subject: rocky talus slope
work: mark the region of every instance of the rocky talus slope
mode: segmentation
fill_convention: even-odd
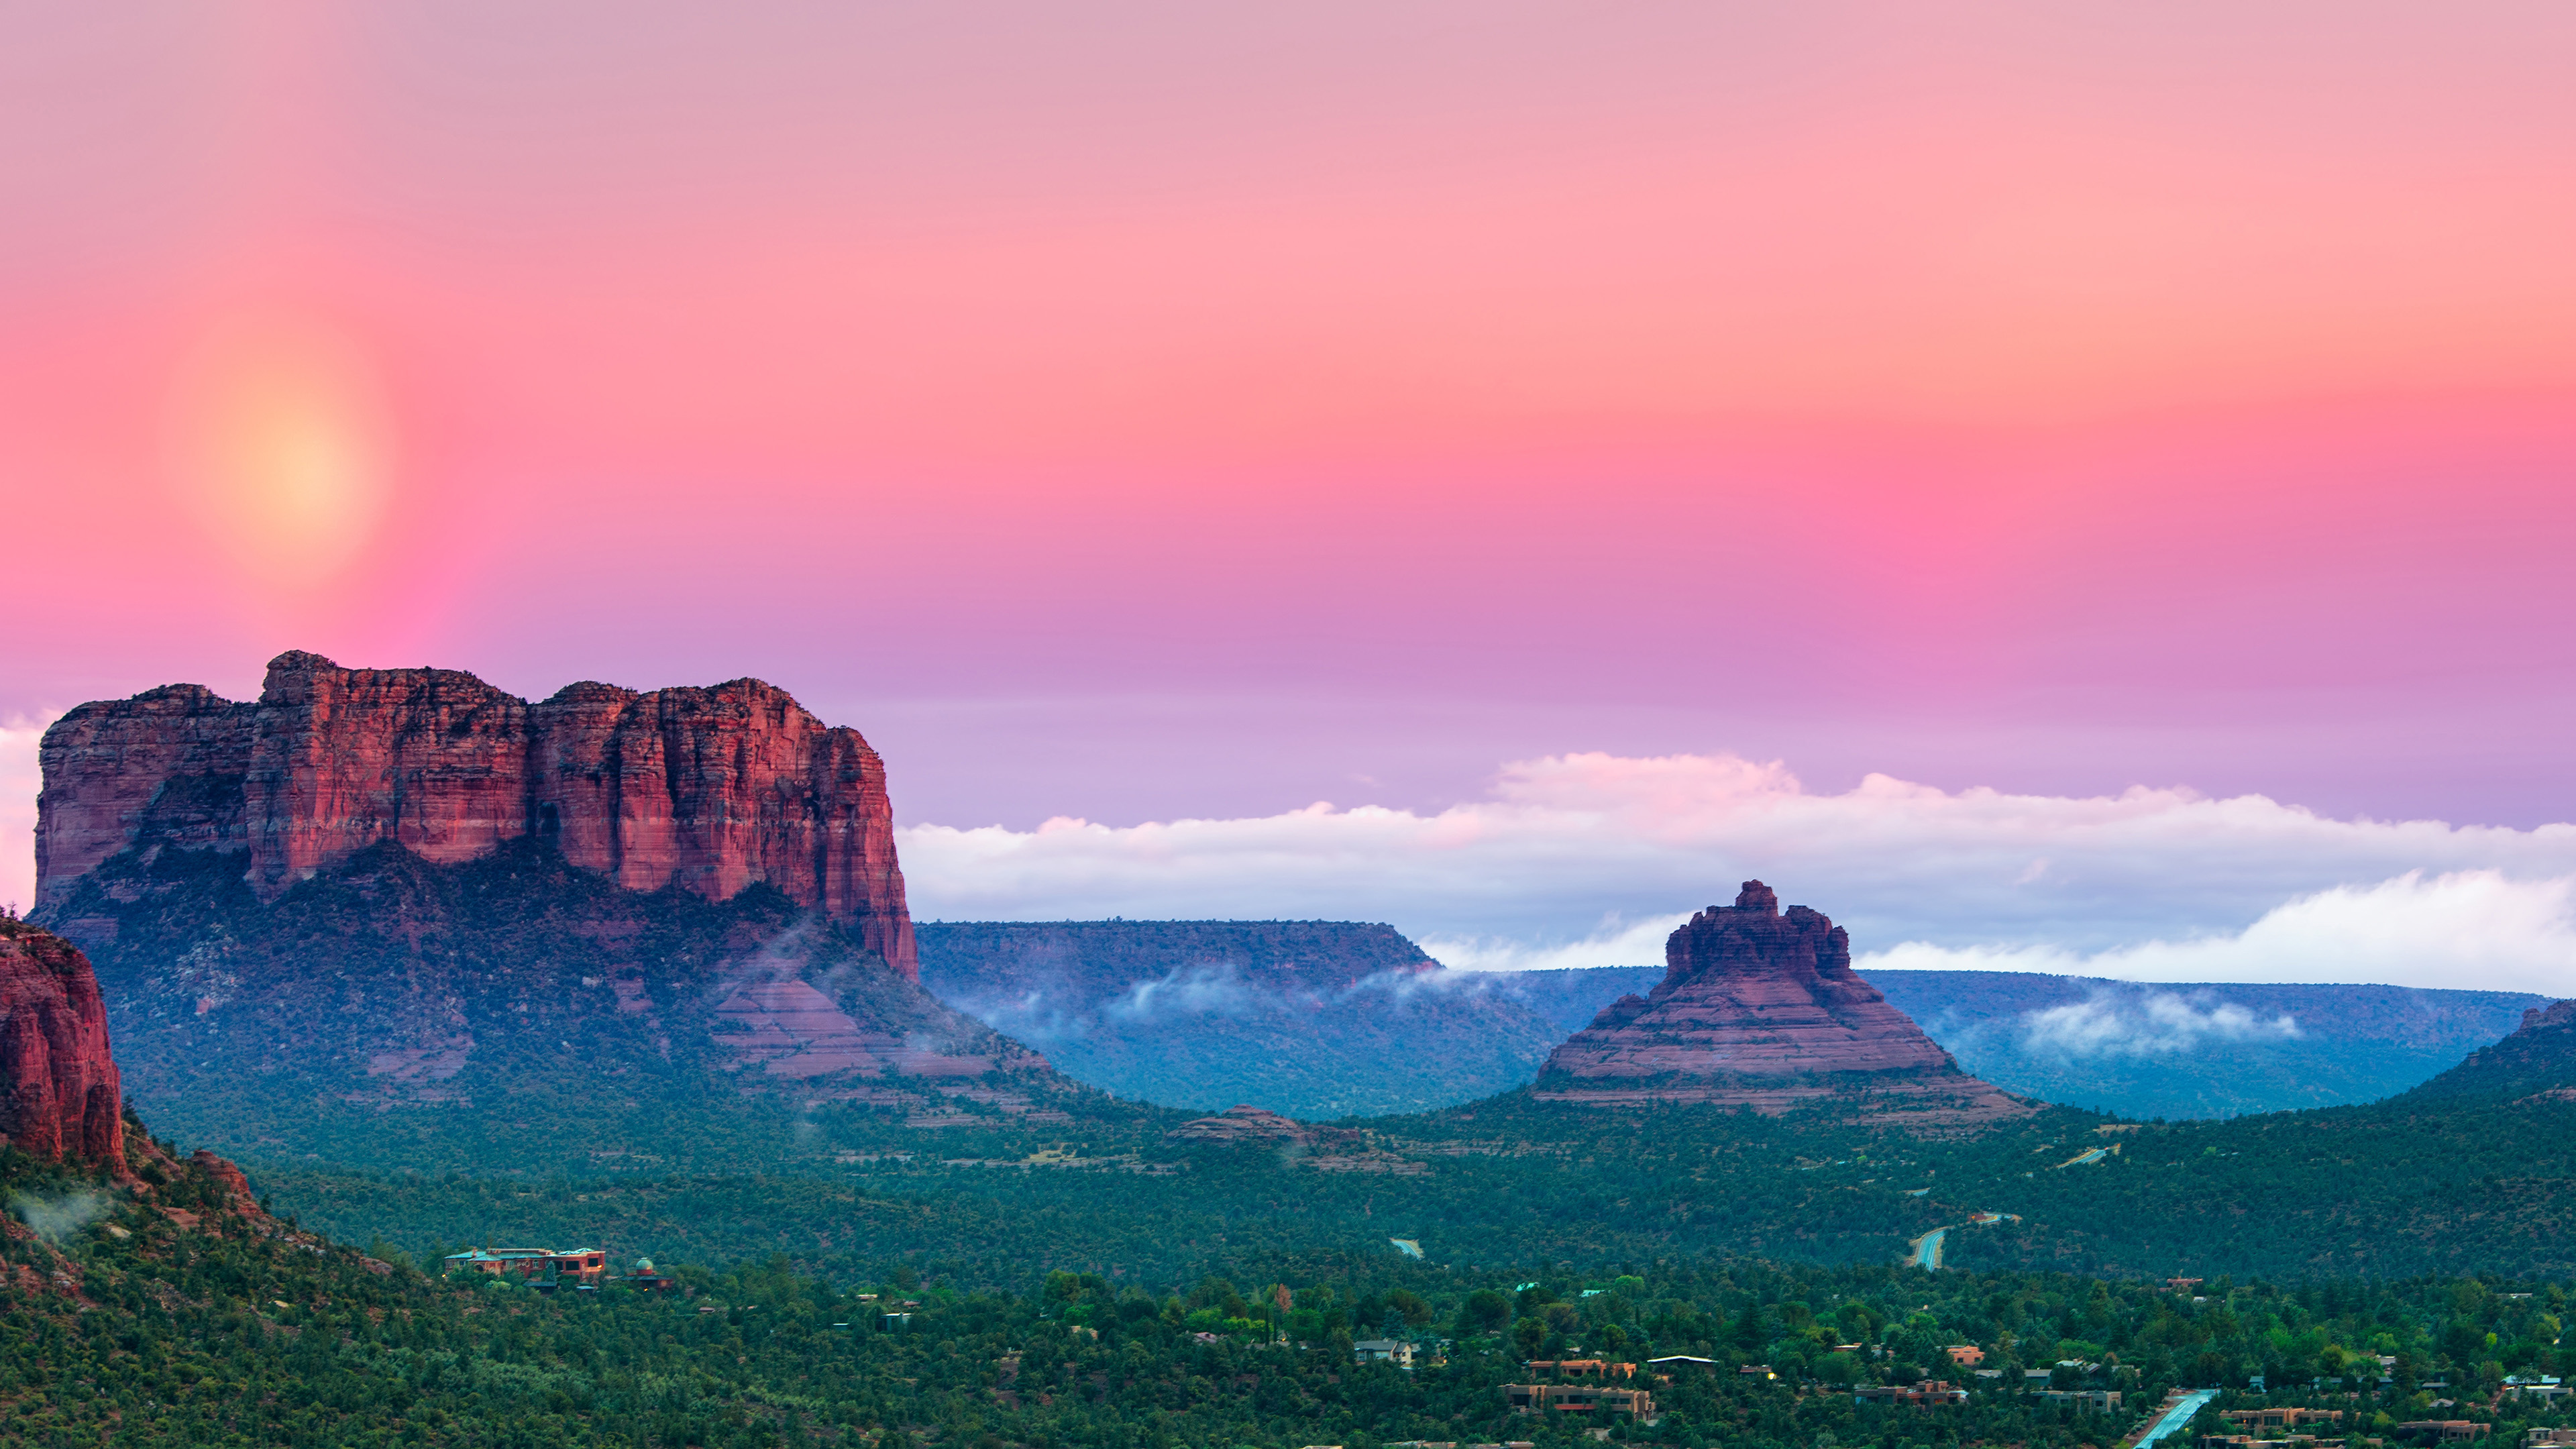
[[[1964,1128],[2025,1116],[2034,1108],[1959,1070],[1955,1061],[1851,968],[1848,935],[1822,914],[1800,905],[1781,912],[1774,892],[1760,881],[1748,881],[1732,906],[1711,906],[1677,929],[1667,941],[1667,974],[1648,997],[1624,996],[1555,1050],[1543,1067],[1533,1092],[1539,1099],[1590,1103],[1695,1102],[1747,1106],[1768,1114],[1806,1107],[1843,1111],[1860,1119],[1936,1130]]]
[[[836,924],[903,975],[918,976],[881,759],[855,730],[826,726],[781,690],[757,680],[640,693],[599,683],[577,683],[536,704],[521,700],[460,671],[347,669],[312,653],[288,652],[270,662],[260,699],[240,704],[184,683],[73,709],[47,731],[40,750],[44,779],[37,835],[38,909],[58,909],[86,876],[125,851],[212,851],[229,856],[261,902],[382,840],[438,864],[478,860],[514,839],[543,837],[571,864],[643,893],[671,885],[719,902],[763,882]]]

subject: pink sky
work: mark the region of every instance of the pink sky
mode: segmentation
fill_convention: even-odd
[[[181,678],[246,695],[278,649],[466,668],[532,696],[587,676],[643,687],[761,674],[881,746],[904,818],[956,826],[1275,812],[1319,798],[1432,810],[1480,797],[1502,762],[1580,750],[1780,757],[1824,791],[1879,770],[1938,785],[2086,795],[2143,783],[2266,793],[2326,811],[2524,825],[2576,816],[2566,749],[2576,570],[2576,11],[2564,5],[1787,6],[954,6],[677,9],[634,4],[71,7],[19,20],[0,58],[0,509],[11,538],[0,726]]]

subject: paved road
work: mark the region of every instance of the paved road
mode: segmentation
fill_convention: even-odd
[[[1915,1266],[1936,1270],[1940,1267],[1940,1261],[1942,1242],[1949,1229],[1944,1227],[1931,1231],[1918,1240],[1913,1262]]]
[[[2134,1449],[2144,1449],[2185,1428],[2201,1409],[2216,1397],[2218,1390],[2204,1389],[2188,1394],[2160,1417],[2155,1424],[2135,1441]]]

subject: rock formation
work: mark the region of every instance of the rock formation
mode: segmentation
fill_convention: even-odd
[[[2576,1097],[2576,1000],[2561,1000],[2525,1010],[2519,1027],[2506,1037],[2473,1053],[2456,1066],[2393,1100],[2404,1102],[2427,1098],[2466,1097],[2540,1098],[2562,1100]]]
[[[0,920],[0,1138],[24,1153],[55,1160],[72,1159],[107,1167],[119,1177],[126,1175],[120,1080],[110,1052],[105,1009],[90,963],[70,942],[14,920]]]
[[[1862,1119],[1951,1128],[2024,1115],[2034,1109],[1958,1069],[1955,1061],[1851,968],[1847,933],[1810,907],[1779,908],[1775,893],[1759,881],[1747,881],[1732,907],[1713,906],[1691,918],[1668,938],[1666,975],[1648,997],[1624,996],[1556,1049],[1542,1069],[1534,1094],[1542,1099],[1604,1103],[1659,1101],[1744,1105],[1769,1114],[1848,1098]]]
[[[1311,1140],[1311,1132],[1304,1124],[1265,1109],[1249,1105],[1237,1105],[1219,1114],[1193,1119],[1166,1133],[1168,1139],[1236,1143],[1273,1141],[1302,1144]]]
[[[919,976],[881,760],[854,729],[827,727],[782,691],[757,679],[644,693],[583,682],[532,705],[456,670],[349,670],[311,653],[289,652],[271,661],[259,700],[235,704],[197,685],[164,686],[128,700],[83,704],[46,732],[37,842],[39,910],[64,902],[78,879],[124,851],[231,851],[245,856],[244,876],[260,900],[273,901],[324,866],[388,839],[436,864],[473,860],[525,835],[552,839],[570,863],[648,893],[671,883],[720,902],[761,881],[842,925],[907,978]]]

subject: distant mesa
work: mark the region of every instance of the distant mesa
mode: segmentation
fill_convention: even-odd
[[[1666,975],[1647,997],[1624,996],[1554,1050],[1532,1090],[1538,1099],[1606,1105],[1657,1102],[1739,1105],[1772,1115],[1798,1108],[1847,1106],[1860,1120],[1931,1129],[1968,1128],[2029,1115],[2036,1107],[1961,1071],[1954,1059],[1851,969],[1848,933],[1808,906],[1780,910],[1775,893],[1760,881],[1746,881],[1733,906],[1714,906],[1695,915],[1668,938]]]
[[[1200,1113],[1227,1103],[1252,1103],[1308,1121],[1435,1109],[1522,1087],[1566,1032],[1494,987],[1501,974],[1450,971],[1387,924],[1325,921],[1096,921],[927,923],[919,927],[922,984],[948,1004],[1040,1050],[1067,1075],[1122,1097]]]
[[[376,842],[391,841],[437,865],[477,859],[522,836],[550,839],[570,864],[646,893],[672,884],[718,902],[763,881],[841,926],[907,978],[919,978],[914,939],[896,858],[883,762],[855,730],[826,726],[782,690],[754,679],[644,693],[585,681],[532,705],[453,669],[346,669],[314,653],[288,652],[270,661],[260,699],[239,704],[187,683],[73,709],[45,733],[36,849],[38,910],[61,905],[84,875],[126,851],[210,851],[242,855],[245,880],[264,903]]]

